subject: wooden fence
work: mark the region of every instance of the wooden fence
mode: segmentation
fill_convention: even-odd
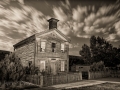
[[[46,76],[38,75],[28,75],[25,80],[25,81],[35,84],[42,86],[48,86],[58,84],[62,84],[66,83],[75,82],[82,80],[82,73],[80,72],[76,72],[78,73],[69,73],[57,75],[44,75]],[[99,78],[108,77],[112,74],[111,73],[110,71],[104,72],[106,71],[100,71],[98,72],[88,72],[88,79],[95,79]]]
[[[58,84],[68,83],[72,82],[76,82],[82,80],[82,76],[81,73],[68,73],[70,74],[66,74],[54,75],[47,75],[43,76],[41,75],[29,75],[24,79],[27,83],[28,82],[42,86],[48,86]]]
[[[110,71],[98,71],[96,72],[92,72],[88,73],[91,75],[89,75],[89,79],[95,79],[99,78],[110,77],[111,73]]]
[[[61,75],[63,74],[59,75],[49,76],[44,76],[43,79],[43,86],[48,86],[58,84],[68,83],[72,82],[76,82],[82,80],[82,76],[81,73],[68,73],[70,74],[65,74]]]
[[[115,70],[117,71],[112,70],[114,71],[111,71],[111,77],[120,78],[120,70]]]
[[[27,75],[25,79],[24,77],[24,81],[29,82],[34,84],[41,85],[41,76],[39,75]]]

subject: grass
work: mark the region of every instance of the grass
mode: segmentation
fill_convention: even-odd
[[[105,83],[97,85],[83,87],[76,88],[66,89],[62,89],[65,90],[120,90],[120,84],[116,83]]]
[[[19,82],[6,82],[0,85],[0,90],[22,90],[26,89],[39,88],[39,86],[26,82],[22,81],[17,81]]]

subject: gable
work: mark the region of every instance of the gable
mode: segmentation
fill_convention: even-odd
[[[46,31],[39,33],[36,34],[36,37],[39,38],[46,38],[51,39],[49,38],[54,39],[58,39],[64,41],[70,42],[69,38],[67,37],[58,30],[57,29],[53,29],[53,30]]]

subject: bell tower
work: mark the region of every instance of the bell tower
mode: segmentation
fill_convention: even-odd
[[[49,24],[49,29],[52,29],[56,28],[57,30],[57,22],[60,21],[54,18],[52,18],[48,20]]]

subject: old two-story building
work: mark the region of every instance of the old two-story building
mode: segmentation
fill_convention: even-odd
[[[21,41],[14,45],[14,49],[16,53],[20,58],[22,62],[23,66],[28,66],[30,64],[34,65],[34,66],[39,68],[41,72],[44,71],[45,71],[50,74],[54,74],[54,75],[58,73],[65,72],[69,72],[69,43],[70,41],[68,37],[67,37],[57,29],[57,23],[59,20],[52,18],[48,20],[49,24],[49,29],[39,33],[37,33]]]

